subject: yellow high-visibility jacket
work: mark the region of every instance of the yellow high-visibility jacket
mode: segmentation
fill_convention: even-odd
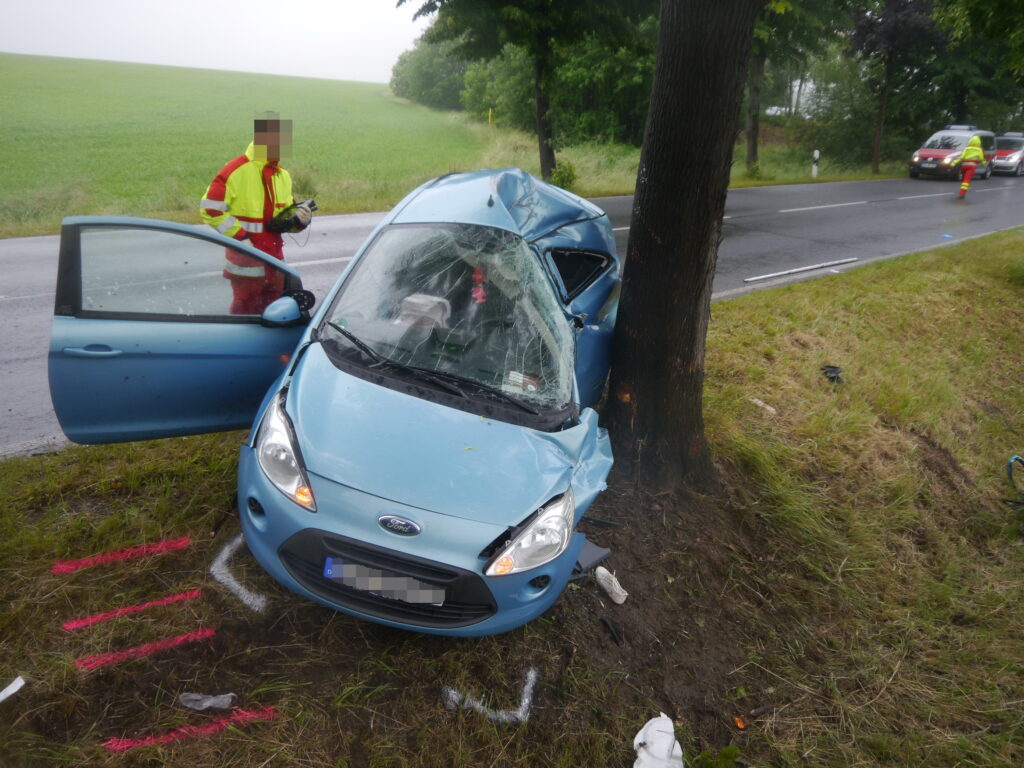
[[[960,158],[960,162],[985,163],[984,153],[980,145],[980,140],[975,136],[970,139],[967,146],[963,151]]]
[[[266,223],[282,210],[294,202],[290,174],[275,162],[258,159],[254,146],[251,142],[245,153],[228,162],[220,171],[209,185],[200,204],[201,219],[222,234],[242,241],[253,234],[264,235]],[[255,241],[263,241],[267,237],[257,237]],[[253,243],[264,251],[260,242]],[[280,235],[273,235],[274,239],[280,241]]]

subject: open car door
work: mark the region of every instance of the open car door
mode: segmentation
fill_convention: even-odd
[[[301,289],[301,281],[295,270],[244,243],[192,226],[154,220],[122,217],[70,217],[63,221],[54,318],[49,351],[49,382],[53,406],[64,433],[76,443],[103,443],[155,438],[249,427],[269,386],[284,369],[309,319],[304,302],[281,299],[262,314],[232,314],[233,290],[225,266],[247,264],[240,272],[264,284],[266,301]]]

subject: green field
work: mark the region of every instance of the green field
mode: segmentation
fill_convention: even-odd
[[[397,631],[345,617],[285,593],[243,552],[231,563],[245,586],[271,597],[271,610],[255,615],[210,577],[210,562],[239,529],[231,506],[240,433],[91,447],[0,463],[0,687],[21,674],[29,684],[0,707],[0,763],[6,768],[46,766],[200,766],[204,768],[485,766],[619,768],[633,764],[632,738],[644,721],[662,711],[672,715],[691,768],[770,766],[857,768],[1011,767],[1024,764],[1024,513],[1007,506],[1006,460],[1024,449],[1024,379],[1020,363],[1024,305],[1024,231],[996,235],[714,304],[707,351],[706,422],[724,487],[721,497],[673,500],[628,497],[614,478],[591,512],[625,527],[587,531],[614,551],[609,563],[631,595],[622,606],[611,605],[590,578],[573,584],[545,616],[513,632],[492,638],[452,640]],[[189,712],[174,702],[179,692],[240,693],[245,708],[277,707],[277,720],[240,726],[218,735],[111,755],[101,746],[108,738],[141,737],[209,723],[213,715]],[[52,562],[185,534],[194,537],[189,549],[129,565],[95,567],[64,576],[50,573]],[[200,626],[217,629],[211,641],[90,673],[76,668],[74,659],[191,631]],[[451,712],[443,706],[442,686],[453,686],[501,709],[516,708],[525,672],[533,666],[540,675],[530,721],[515,725],[492,724],[474,711]],[[80,632],[64,632],[61,621],[201,586],[203,599],[120,618]],[[820,372],[825,363],[842,366],[844,383],[833,385]],[[710,758],[732,744],[745,762]],[[618,646],[598,621],[614,620],[623,640]]]
[[[0,82],[5,104],[0,113],[0,130],[6,138],[5,181],[0,198],[0,236],[56,231],[62,215],[111,213],[193,221],[205,187],[223,164],[244,150],[250,139],[254,112],[274,108],[294,121],[294,155],[288,163],[298,195],[315,196],[325,212],[386,210],[417,184],[445,172],[477,168],[488,141],[486,128],[393,98],[386,85],[83,60],[0,54]]]
[[[6,139],[5,182],[0,193],[0,237],[54,233],[64,215],[105,214],[142,216],[196,222],[197,204],[210,180],[225,162],[242,152],[250,139],[254,112],[273,108],[295,121],[294,155],[286,164],[293,176],[297,196],[315,196],[323,213],[387,210],[422,181],[452,171],[515,166],[539,173],[535,137],[474,123],[459,114],[434,111],[393,97],[386,85],[0,53],[0,84],[4,97],[0,128]],[[639,156],[637,148],[602,144],[585,144],[561,149],[558,158],[571,161],[579,176],[572,190],[589,197],[632,193]],[[809,161],[781,148],[763,147],[760,174],[751,179],[742,167],[745,147],[737,146],[733,185],[809,182]],[[867,176],[830,167],[825,160],[820,180]]]

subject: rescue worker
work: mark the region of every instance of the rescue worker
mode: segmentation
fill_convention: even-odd
[[[984,153],[978,136],[972,136],[969,140],[966,148],[964,149],[960,159],[961,169],[961,184],[959,192],[959,197],[964,198],[969,188],[972,179],[977,169],[979,163],[984,164],[985,160]]]
[[[299,232],[309,225],[313,213],[308,202],[292,208],[287,219],[274,218],[294,204],[290,174],[278,164],[282,157],[290,154],[292,129],[290,120],[281,120],[276,112],[268,112],[254,120],[254,138],[244,153],[228,162],[210,183],[200,204],[201,219],[222,234],[240,241],[249,240],[253,246],[279,260],[284,260],[282,231]],[[230,281],[233,293],[230,314],[259,314],[284,291],[284,277],[281,272],[228,247],[223,276]]]

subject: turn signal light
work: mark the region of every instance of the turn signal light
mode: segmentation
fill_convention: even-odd
[[[299,486],[295,491],[295,499],[301,504],[308,507],[313,506],[313,497],[311,489],[307,486]]]

